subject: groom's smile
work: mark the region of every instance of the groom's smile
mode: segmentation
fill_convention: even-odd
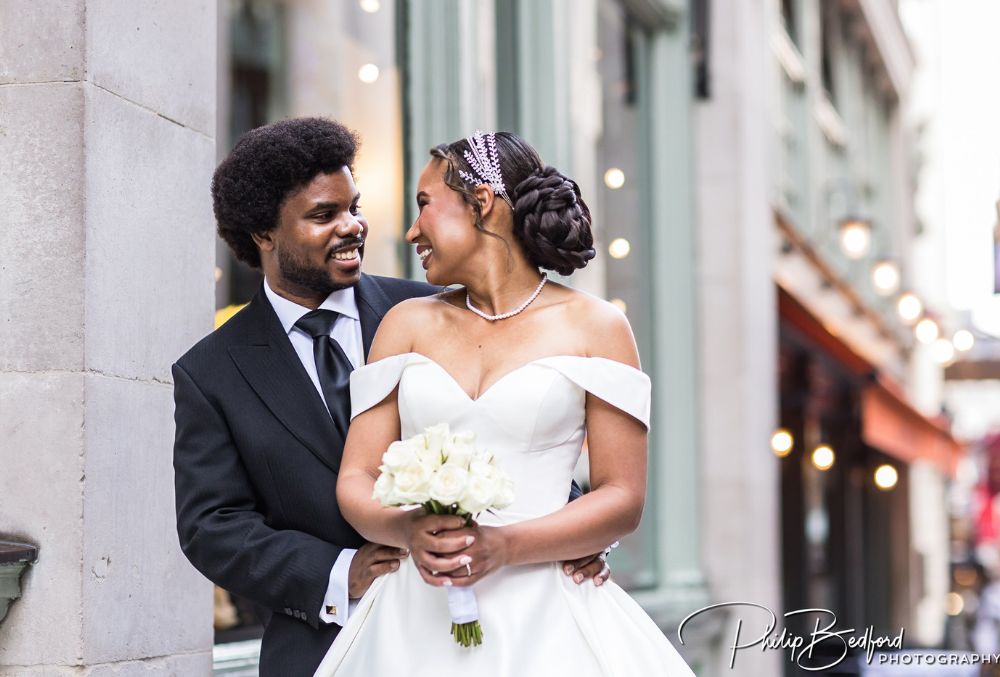
[[[361,277],[361,265],[368,225],[360,210],[360,196],[349,168],[343,167],[336,171],[319,174],[299,190],[288,197],[280,207],[277,227],[259,240],[264,273],[276,291],[308,307],[316,307],[333,291],[355,285]]]

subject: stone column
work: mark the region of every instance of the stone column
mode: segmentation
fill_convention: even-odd
[[[701,463],[705,490],[702,503],[705,518],[702,546],[713,602],[752,602],[772,608],[781,624],[782,606],[780,579],[780,487],[777,461],[768,443],[778,414],[777,369],[777,305],[771,271],[774,245],[769,148],[773,134],[769,115],[773,96],[769,33],[771,3],[764,0],[713,0],[710,9],[710,96],[696,106],[697,289],[699,294]],[[737,653],[734,670],[728,669],[730,651],[720,649],[713,674],[779,675],[785,653],[757,648]],[[765,617],[740,609],[744,621],[741,641],[758,636]],[[722,633],[731,644],[737,618],[731,618]]]
[[[186,562],[175,537],[171,460],[173,431],[170,364],[212,326],[214,239],[209,184],[215,156],[216,6],[208,0],[180,0],[168,3],[124,0],[3,0],[0,9],[0,534],[39,545],[38,560],[22,580],[22,598],[13,604],[0,630],[0,675],[207,675],[211,673],[212,614],[210,585]]]

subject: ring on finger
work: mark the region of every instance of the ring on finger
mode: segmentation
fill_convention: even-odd
[[[610,577],[610,570],[609,566],[605,563],[602,569],[598,575],[600,577]]]
[[[470,577],[472,576],[471,565],[471,563],[467,563],[465,566],[467,571],[467,575]]]

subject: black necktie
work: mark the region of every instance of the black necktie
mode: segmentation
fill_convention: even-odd
[[[335,425],[346,439],[350,416],[349,389],[350,375],[353,367],[340,345],[329,335],[339,314],[333,311],[320,309],[311,311],[298,320],[294,325],[310,335],[314,341],[313,349],[316,367],[321,387],[328,409]]]

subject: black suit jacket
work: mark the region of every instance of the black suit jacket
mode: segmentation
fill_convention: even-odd
[[[343,547],[356,548],[365,542],[340,514],[334,490],[344,442],[294,350],[262,288],[248,306],[192,348],[173,365],[176,432],[174,454],[177,525],[181,548],[195,567],[213,582],[270,610],[262,646],[260,675],[311,676],[341,627],[318,620],[332,567]],[[387,310],[404,299],[436,293],[440,288],[412,281],[363,275],[355,290],[366,357],[377,327]]]

